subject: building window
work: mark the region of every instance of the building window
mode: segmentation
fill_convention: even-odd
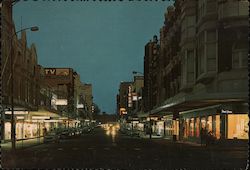
[[[203,72],[204,74],[205,68],[205,53],[204,55],[205,51],[204,36],[205,35],[203,31],[199,36],[198,39],[198,57],[197,55],[198,59],[198,76],[202,74]]]
[[[206,0],[199,0],[198,3],[198,20],[199,20],[204,16],[205,12],[205,10]]]
[[[232,68],[236,69],[237,68],[246,68],[248,63],[248,50],[247,43],[241,42],[237,43],[236,42],[233,46],[232,53]]]
[[[188,83],[192,83],[194,80],[194,50],[188,50],[187,53],[187,81]]]
[[[210,71],[216,71],[216,66],[217,50],[217,39],[216,30],[209,30],[207,31],[206,32],[206,50],[207,66],[207,70]]]

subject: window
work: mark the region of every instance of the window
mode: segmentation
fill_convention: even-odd
[[[190,121],[190,134],[189,135],[193,137],[194,135],[194,118],[191,118]]]
[[[249,139],[248,135],[249,129],[248,125],[249,119],[248,114],[229,114],[228,117],[228,139]]]
[[[188,50],[187,53],[187,81],[192,83],[194,80],[194,50]]]
[[[207,70],[210,71],[216,71],[216,64],[217,52],[216,54],[217,50],[217,43],[216,30],[209,30],[207,31],[206,32],[206,47],[207,63]]]
[[[241,42],[237,42],[233,45],[232,54],[232,67],[235,68],[246,68],[248,63],[248,50],[247,43]]]
[[[198,76],[202,74],[203,72],[204,74],[205,68],[205,56],[204,52],[205,52],[204,35],[205,35],[203,31],[199,36],[198,39],[198,57],[197,55],[198,59]]]
[[[196,137],[199,137],[200,135],[200,118],[198,117],[196,118],[195,127],[196,133]]]
[[[220,137],[220,115],[216,115],[215,120],[215,135],[218,140]]]
[[[199,20],[204,16],[205,12],[205,6],[206,0],[199,0],[198,3],[198,20]]]
[[[208,116],[207,123],[207,127],[206,125],[207,129],[206,127],[208,133],[209,132],[211,131],[212,133],[212,116]]]

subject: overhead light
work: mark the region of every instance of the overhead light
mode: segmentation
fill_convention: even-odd
[[[28,114],[28,111],[14,111],[14,115],[19,115]],[[5,114],[12,114],[12,112],[10,111],[5,111]]]
[[[32,116],[32,119],[36,119],[34,120],[40,119],[38,120],[50,119],[50,117],[48,116]]]

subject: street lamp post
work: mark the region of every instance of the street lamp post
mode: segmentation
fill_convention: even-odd
[[[16,32],[10,37],[11,53],[11,58],[10,56],[11,64],[11,136],[12,150],[15,151],[16,147],[16,133],[15,124],[14,107],[14,61],[13,63],[14,56],[13,58],[14,53],[12,52],[14,52],[13,43],[13,37],[18,34],[17,33],[21,32],[25,30],[37,31],[40,29],[36,26],[32,27],[30,27],[22,29]]]

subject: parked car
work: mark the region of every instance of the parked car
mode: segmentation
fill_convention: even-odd
[[[61,131],[59,135],[59,138],[62,139],[66,139],[70,137],[70,133],[68,129],[65,129]]]
[[[46,135],[45,133],[44,139],[44,143],[53,142],[58,143],[59,141],[59,135],[54,131],[50,132],[49,131]]]

